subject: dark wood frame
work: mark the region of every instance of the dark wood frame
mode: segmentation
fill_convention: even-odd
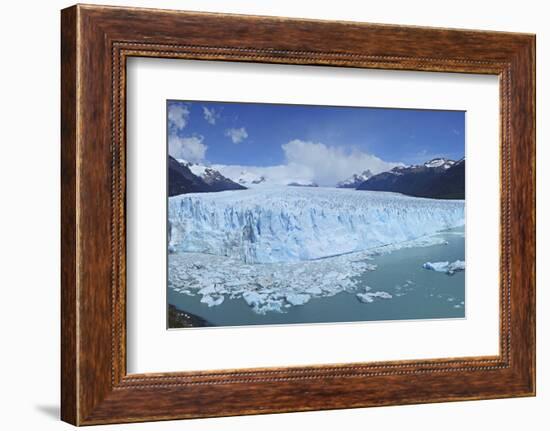
[[[458,30],[186,12],[77,5],[62,11],[61,43],[62,213],[62,342],[61,419],[76,425],[298,411],[524,396],[535,395],[535,35]],[[492,74],[500,76],[501,136],[501,206],[500,355],[493,357],[446,358],[435,360],[342,364],[322,366],[127,375],[125,361],[125,66],[127,57],[134,56],[412,70]]]

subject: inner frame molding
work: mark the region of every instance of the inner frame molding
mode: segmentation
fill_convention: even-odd
[[[534,68],[534,37],[530,35],[254,17],[79,5],[62,11],[62,268],[62,419],[74,424],[91,424],[384,405],[534,395],[535,367],[535,309]],[[126,207],[126,60],[130,57],[143,57],[335,66],[362,68],[492,74],[499,76],[500,84],[500,335],[499,356],[360,363],[176,373],[130,374],[126,373]],[[334,42],[329,36],[335,31],[343,36]],[[210,33],[201,29],[214,25],[219,29]],[[256,36],[258,26],[269,30]],[[312,36],[321,35],[320,41],[311,40]],[[250,400],[251,390],[259,395]]]

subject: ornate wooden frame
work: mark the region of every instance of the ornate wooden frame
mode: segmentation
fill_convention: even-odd
[[[535,395],[535,35],[278,18],[79,5],[62,10],[61,44],[62,50],[62,154],[62,386],[61,419],[76,425],[359,407]],[[300,367],[127,375],[125,364],[125,96],[126,58],[136,56],[251,62],[493,74],[500,76],[501,136],[501,308],[500,355],[493,357],[446,358],[433,360],[345,364]]]

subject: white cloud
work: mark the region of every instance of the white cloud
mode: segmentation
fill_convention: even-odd
[[[389,170],[400,163],[386,162],[375,156],[359,150],[349,150],[339,147],[299,140],[294,140],[282,145],[286,160],[286,164],[265,167],[255,166],[225,165],[215,165],[214,168],[218,170],[224,175],[233,179],[238,179],[244,172],[257,177],[264,176],[273,184],[287,184],[292,182],[303,183],[313,182],[323,186],[333,186],[338,182],[348,178],[355,173],[360,173],[368,169],[374,174]]]
[[[209,124],[214,125],[216,124],[216,120],[220,118],[220,114],[216,112],[214,108],[209,109],[209,108],[203,106],[203,114],[204,118]]]
[[[369,169],[373,174],[389,170],[399,163],[387,162],[371,154],[355,149],[350,149],[295,139],[283,145],[282,146],[287,162],[288,166],[301,171],[308,170],[312,172],[312,180],[321,185],[333,185],[339,181],[343,180],[355,173],[359,173]]]
[[[176,104],[172,103],[168,105],[168,118],[169,128],[179,131],[183,130],[186,126],[189,118],[190,113],[189,109],[186,105],[180,104]]]
[[[313,172],[308,168],[303,166],[279,165],[263,167],[255,166],[233,165],[222,165],[216,164],[211,166],[223,175],[237,182],[241,178],[247,179],[254,178],[259,178],[263,176],[268,179],[270,184],[286,185],[290,183],[309,183],[313,181]]]
[[[242,128],[235,128],[227,129],[225,132],[225,136],[230,137],[233,143],[237,144],[241,142],[248,137],[248,133],[244,127],[240,127]]]
[[[203,161],[208,147],[203,143],[204,137],[202,136],[180,137],[172,133],[168,138],[169,154],[176,159],[184,159],[191,162],[197,163]]]

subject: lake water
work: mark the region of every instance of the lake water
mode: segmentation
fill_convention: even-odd
[[[457,272],[452,275],[425,269],[421,266],[426,262],[465,260],[465,251],[464,228],[459,228],[438,235],[446,240],[447,244],[401,249],[388,254],[376,256],[368,262],[378,265],[376,270],[366,272],[359,276],[357,292],[363,291],[366,286],[371,287],[371,292],[382,291],[392,295],[391,299],[377,299],[371,303],[363,303],[357,300],[356,292],[342,292],[330,297],[313,298],[304,305],[293,306],[281,312],[255,313],[242,298],[231,299],[227,297],[221,305],[210,307],[206,304],[200,302],[200,295],[192,296],[168,288],[168,302],[181,310],[189,312],[208,320],[213,326],[235,326],[269,324],[292,324],[415,319],[454,318],[465,318],[465,272]]]

